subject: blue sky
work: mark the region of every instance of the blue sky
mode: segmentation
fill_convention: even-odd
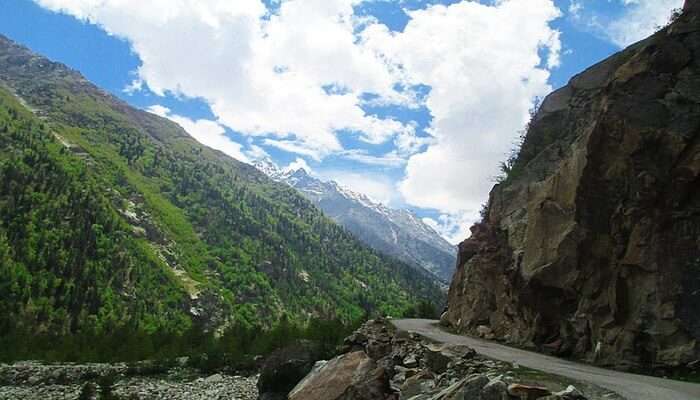
[[[524,0],[471,2],[454,0],[370,0],[225,1],[221,0],[152,1],[30,0],[5,0],[0,3],[0,33],[52,59],[69,65],[103,88],[131,104],[175,120],[200,141],[245,161],[268,156],[281,166],[301,164],[320,177],[335,180],[388,205],[412,209],[453,243],[463,238],[487,196],[500,160],[504,158],[525,122],[532,101],[565,84],[575,74],[655,30],[683,0]]]

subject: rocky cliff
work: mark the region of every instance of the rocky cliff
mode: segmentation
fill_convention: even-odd
[[[471,228],[472,236],[460,244],[458,266],[449,293],[449,309],[442,320],[466,332],[480,333],[515,344],[620,367],[680,366],[697,360],[700,333],[700,8],[695,0],[687,2],[683,14],[666,28],[574,77],[568,85],[548,95],[531,122],[520,152],[508,177],[492,189],[485,219]]]

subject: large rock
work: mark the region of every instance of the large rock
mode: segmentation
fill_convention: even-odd
[[[494,379],[484,386],[480,395],[479,400],[509,400],[509,396],[506,383],[505,383],[499,379]]]
[[[446,322],[459,329],[476,334],[479,326],[489,326],[495,337],[520,345],[616,366],[679,366],[699,358],[700,332],[700,141],[700,12],[697,1],[687,1],[686,10],[670,27],[575,76],[568,85],[547,97],[531,122],[512,176],[492,189],[484,221],[472,227],[472,236],[460,245],[458,267],[450,287]]]
[[[427,368],[437,373],[441,373],[447,370],[448,365],[452,359],[450,352],[446,351],[447,346],[441,345],[435,345],[431,344],[424,346],[424,351],[423,351],[425,363]]]
[[[265,361],[261,370],[257,385],[259,394],[261,400],[282,400],[286,399],[288,394],[311,370],[314,365],[315,357],[317,350],[313,343],[306,341],[302,341],[278,350],[272,353]]]
[[[551,391],[544,387],[535,386],[520,384],[512,384],[507,387],[507,391],[510,396],[515,397],[521,400],[535,400],[546,397],[552,395]]]
[[[384,369],[377,366],[375,362],[362,351],[354,351],[337,357],[315,369],[295,387],[289,395],[289,400],[381,400],[386,399],[390,389],[387,376]]]
[[[410,399],[418,395],[425,394],[435,389],[436,385],[434,373],[425,370],[416,374],[405,380],[405,383],[401,386],[399,391],[401,400]]]

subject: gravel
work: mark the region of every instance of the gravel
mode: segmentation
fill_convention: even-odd
[[[191,369],[180,367],[173,368],[165,374],[153,376],[128,376],[124,364],[44,364],[33,362],[24,362],[10,365],[0,365],[0,400],[71,400],[78,399],[85,383],[92,383],[99,393],[99,376],[115,374],[115,382],[112,387],[112,393],[120,400],[215,400],[219,399],[234,400],[256,400],[258,396],[257,385],[258,376],[245,376],[218,374],[204,376]]]

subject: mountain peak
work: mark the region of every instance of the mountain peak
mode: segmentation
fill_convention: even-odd
[[[252,165],[267,176],[272,177],[279,174],[281,171],[274,161],[267,157],[253,161]]]
[[[371,199],[366,195],[352,190],[333,180],[324,181],[311,175],[305,168],[281,169],[270,160],[260,160],[253,165],[276,181],[285,183],[297,190],[322,209],[327,216],[344,226],[362,241],[376,250],[395,257],[417,267],[427,270],[441,280],[450,280],[456,261],[456,248],[449,243],[410,211],[403,209],[393,209]]]
[[[289,170],[289,172],[288,172],[290,176],[303,177],[309,176],[309,173],[302,167],[301,167],[294,170]]]

